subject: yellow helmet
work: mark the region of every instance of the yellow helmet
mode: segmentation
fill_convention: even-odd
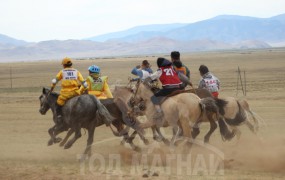
[[[62,65],[66,65],[71,66],[72,64],[72,59],[68,57],[64,57],[66,58],[63,58],[62,63]]]

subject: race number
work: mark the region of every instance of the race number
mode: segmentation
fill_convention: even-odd
[[[174,74],[172,68],[168,68],[164,69],[164,71],[167,77],[168,76],[174,76]]]
[[[78,78],[77,73],[78,75],[77,70],[62,70],[63,78],[65,80],[76,80]]]

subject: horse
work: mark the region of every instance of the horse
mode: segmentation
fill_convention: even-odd
[[[110,98],[108,99],[101,99],[100,101],[114,118],[113,122],[112,123],[117,129],[118,133],[112,129],[113,134],[116,136],[123,136],[123,140],[122,140],[121,144],[124,144],[125,142],[129,143],[129,144],[133,150],[138,151],[139,151],[139,147],[135,146],[132,140],[133,138],[129,136],[128,132],[130,127],[134,129],[138,129],[135,127],[139,124],[134,122],[136,121],[131,119],[127,113],[128,109],[125,103],[119,98]],[[72,134],[74,131],[70,129],[64,139],[60,142],[60,146],[64,146],[68,139]],[[127,125],[126,128],[123,129],[123,125]]]
[[[136,99],[133,101],[141,101],[142,98],[145,102],[145,114],[148,120],[146,123],[142,123],[140,127],[143,129],[151,127],[155,125],[159,127],[166,126],[172,126],[175,131],[178,133],[181,127],[182,129],[184,139],[188,140],[186,143],[186,147],[190,148],[192,144],[192,138],[191,129],[193,124],[197,121],[202,118],[203,114],[216,114],[216,119],[218,116],[218,109],[213,99],[211,98],[204,99],[203,102],[196,94],[190,93],[182,93],[166,98],[161,105],[161,110],[162,108],[164,114],[163,118],[161,122],[153,121],[153,118],[152,118],[156,111],[153,104],[150,99],[153,93],[147,83],[142,83],[138,82],[137,85],[135,94],[133,98]],[[174,145],[176,139],[177,133],[172,136],[171,145]]]
[[[250,109],[248,102],[245,100],[237,100],[236,98],[232,97],[225,97],[223,98],[214,98],[216,104],[219,110],[220,118],[218,119],[218,123],[220,128],[220,132],[222,136],[222,140],[226,141],[230,141],[236,134],[239,141],[241,134],[241,133],[237,126],[244,124],[255,134],[257,133],[259,126],[258,120],[255,116],[254,112]],[[196,137],[200,133],[199,126],[202,122],[205,122],[205,119],[200,119],[200,120],[196,122],[195,127],[198,127],[193,129],[193,134],[192,132],[193,137]],[[250,117],[254,120],[254,124],[253,124],[249,121],[249,117]],[[227,130],[229,125],[232,129],[232,131]],[[205,137],[206,138],[207,134]]]
[[[113,118],[108,111],[100,102],[97,98],[91,95],[86,94],[74,97],[69,100],[65,104],[62,109],[63,120],[64,126],[60,129],[57,128],[57,124],[48,130],[49,134],[50,134],[51,138],[48,143],[48,145],[61,141],[57,137],[56,139],[56,135],[66,130],[70,129],[75,132],[74,137],[65,144],[64,148],[67,149],[71,147],[77,139],[81,137],[81,128],[86,128],[88,132],[87,146],[86,147],[83,155],[91,155],[91,146],[93,142],[93,139],[95,128],[102,125],[106,123],[109,124],[113,121]],[[53,114],[53,119],[56,124],[56,115],[55,111],[57,98],[58,98],[58,94],[54,92],[50,92],[50,90],[43,88],[41,96],[39,97],[40,103],[40,107],[39,112],[44,116],[50,108]]]
[[[220,109],[220,113],[225,120],[226,123],[232,128],[234,133],[237,135],[237,139],[239,140],[241,135],[241,133],[237,126],[244,124],[250,129],[250,131],[256,134],[259,128],[259,123],[253,112],[250,108],[248,102],[245,100],[237,100],[236,98],[232,97],[224,97],[226,98],[216,99],[217,105]],[[253,119],[254,123],[253,125],[249,120],[250,116]],[[224,102],[222,101],[226,101],[226,103]]]
[[[113,91],[114,96],[119,96],[124,98],[126,103],[128,103],[128,101],[133,95],[134,97],[134,92],[132,88],[130,87],[124,87],[126,86],[120,87],[116,86],[114,93]],[[217,127],[216,123],[211,114],[212,113],[208,113],[204,118],[204,122],[210,122],[210,129],[209,131],[204,138],[204,142],[207,143],[209,142],[209,139],[211,135]],[[206,89],[203,89],[199,88],[197,89],[190,89],[185,91],[181,90],[182,91],[176,91],[177,95],[179,93],[193,93],[197,95],[201,98],[213,97],[211,93]],[[160,130],[160,128],[155,125],[151,127],[153,135],[153,139],[157,141],[162,141],[167,145],[171,144],[170,143],[162,134]],[[219,122],[223,126],[219,126],[222,128],[220,131],[224,139],[228,139],[232,137],[233,135],[228,129],[224,121]],[[195,138],[199,133],[196,132],[200,132],[197,124],[196,123],[193,127],[192,134]],[[134,133],[130,136],[130,140],[134,139],[137,132],[135,130]],[[214,108],[216,109],[212,109],[212,111],[218,112],[217,107]],[[164,123],[163,127],[167,127],[169,125]],[[140,135],[143,140],[147,142],[144,137]],[[177,134],[177,133],[174,128],[173,134]],[[136,103],[133,103],[132,106],[133,107]],[[137,103],[141,103],[141,101],[137,102]]]

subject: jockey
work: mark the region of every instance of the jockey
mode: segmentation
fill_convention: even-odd
[[[178,51],[172,51],[170,57],[171,55],[171,60],[173,64],[175,61],[180,61],[182,65],[182,69],[180,66],[180,70],[185,71],[185,75],[190,79],[190,70],[181,62],[180,57],[180,52]],[[174,67],[177,68],[179,68],[175,66],[177,65],[174,64]]]
[[[89,72],[89,76],[87,77],[86,81],[88,85],[88,93],[93,95],[97,97],[98,99],[102,99],[113,98],[113,97],[107,82],[108,78],[107,76],[101,76],[100,71],[100,67],[96,66],[97,65],[93,65],[88,68]]]
[[[204,88],[210,91],[214,97],[218,98],[219,92],[218,92],[220,88],[220,82],[218,78],[216,77],[210,72],[209,71],[208,67],[204,65],[201,65],[199,68],[200,74],[202,77],[202,78],[199,82],[198,88]]]
[[[133,75],[139,76],[140,79],[143,80],[150,76],[153,72],[148,61],[147,60],[143,60],[141,65],[139,65],[134,68],[133,69],[131,72]],[[136,78],[132,79],[132,81],[137,81],[138,79],[139,78]]]
[[[187,68],[184,66],[183,65],[181,61],[174,61],[173,64],[173,66],[179,77],[179,79],[183,82],[183,86],[186,87],[188,84],[193,87],[192,83],[191,82],[187,76]]]
[[[155,105],[156,113],[153,118],[159,120],[161,120],[163,116],[163,113],[161,109],[160,104],[161,100],[166,96],[177,90],[183,89],[182,84],[176,72],[173,68],[172,63],[168,60],[161,57],[157,59],[157,65],[159,69],[151,75],[150,76],[151,80],[159,79],[162,84],[162,89],[160,90],[151,97],[151,99],[154,105]]]
[[[52,80],[52,85],[51,89],[54,89],[57,83],[61,80],[62,80],[60,94],[57,100],[56,112],[57,118],[57,122],[61,125],[63,124],[62,119],[62,107],[68,99],[69,99],[78,95],[80,95],[79,86],[82,85],[86,88],[87,84],[84,80],[82,74],[77,70],[73,68],[72,67],[72,59],[67,57],[65,57],[62,61],[62,63],[63,69],[59,71],[59,73],[55,76],[57,77]]]

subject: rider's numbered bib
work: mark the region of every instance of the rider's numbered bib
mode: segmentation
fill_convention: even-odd
[[[174,74],[173,70],[174,72],[173,68],[166,68],[162,70],[165,72],[166,76],[174,76]]]
[[[206,84],[207,89],[211,92],[217,92],[218,90],[218,85],[216,80],[212,78],[210,79],[204,79],[204,80]]]
[[[74,80],[78,79],[78,71],[74,69],[66,69],[62,70],[62,75],[64,80]]]

